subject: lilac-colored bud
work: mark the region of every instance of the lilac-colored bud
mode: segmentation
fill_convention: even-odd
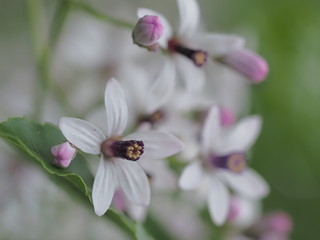
[[[157,41],[162,37],[163,33],[163,26],[158,16],[149,15],[145,15],[145,16],[139,19],[133,31],[133,42],[140,46],[148,46],[146,47],[153,46],[155,43],[157,46]]]
[[[288,234],[291,232],[292,228],[292,221],[289,215],[283,212],[273,212],[275,213],[271,213],[264,217],[264,218],[262,221],[263,228],[267,230],[268,231],[275,232],[281,234]]]
[[[77,149],[68,142],[64,142],[64,143],[54,146],[51,148],[51,152],[54,157],[53,160],[53,164],[60,167],[64,168],[68,167],[75,156],[77,151]]]
[[[219,108],[220,112],[220,121],[222,126],[227,127],[232,125],[235,121],[235,117],[232,111],[228,109],[221,107]]]
[[[264,80],[267,74],[268,74],[269,68],[267,63],[264,58],[253,52],[247,49],[238,49],[233,51],[232,51],[225,56],[218,58],[217,60],[224,64],[225,64],[234,69],[248,78],[253,83],[258,83]]]

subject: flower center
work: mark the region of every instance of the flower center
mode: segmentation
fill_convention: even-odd
[[[222,156],[211,156],[209,159],[210,163],[215,167],[218,168],[222,168],[227,169],[233,172],[238,173],[242,172],[246,167],[246,157],[244,153],[233,153],[228,155]]]
[[[204,66],[202,65],[206,64],[208,56],[207,52],[206,52],[202,50],[195,50],[184,46],[174,39],[172,39],[168,41],[168,48],[169,52],[173,52],[178,53],[192,60],[195,65],[199,67]]]
[[[144,153],[144,144],[142,141],[138,141],[134,140],[124,141],[112,139],[108,139],[102,143],[101,146],[101,150],[103,154],[106,158],[115,157],[121,158],[133,161],[139,160],[141,155]]]

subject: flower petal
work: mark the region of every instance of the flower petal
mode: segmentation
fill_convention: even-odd
[[[116,170],[117,168],[118,181],[123,191],[128,199],[132,202],[139,205],[143,205],[147,206],[150,202],[150,188],[148,180],[146,175],[142,168],[136,162],[119,159],[116,159],[115,162]]]
[[[209,55],[211,56],[218,57],[227,53],[230,51],[241,48],[244,46],[244,39],[238,36],[225,34],[217,34],[208,33],[204,34],[198,34],[195,36],[189,39],[190,43],[191,43],[195,46],[197,46],[208,51]]]
[[[127,209],[128,215],[134,220],[139,222],[143,222],[143,221],[146,217],[147,213],[147,209],[149,209],[145,206],[139,205],[134,204],[130,202],[128,202],[127,205],[128,206]]]
[[[115,190],[116,183],[115,166],[113,161],[109,160],[104,160],[102,156],[95,176],[94,181],[92,192],[92,196],[93,204],[95,212],[98,216],[102,216],[108,209],[110,206]]]
[[[238,151],[243,152],[247,151],[254,143],[256,140],[260,132],[262,124],[262,120],[261,117],[257,116],[251,116],[243,119],[227,132],[221,144],[222,144],[221,149],[220,147],[219,153],[223,154],[227,154],[229,153]]]
[[[221,138],[220,134],[221,135],[220,112],[218,106],[213,106],[209,111],[204,123],[203,130],[202,128],[201,142],[202,150],[203,154],[207,155],[208,154],[219,149]]]
[[[183,149],[184,145],[180,140],[171,134],[159,131],[141,131],[129,135],[123,138],[123,140],[134,140],[143,141],[144,145],[144,152],[141,158],[146,159],[160,159],[168,157],[177,153]]]
[[[168,101],[171,96],[172,96],[175,85],[175,70],[173,62],[168,58],[166,58],[163,65],[161,70],[159,72],[149,91],[148,91],[146,99],[147,99],[147,113],[151,113],[157,110]]]
[[[106,138],[102,131],[98,128],[92,124],[86,121],[80,119],[74,118],[64,117],[59,120],[59,127],[61,131],[68,141],[84,152],[91,154],[100,154],[100,145]]]
[[[192,92],[198,92],[202,90],[205,82],[205,74],[202,68],[196,67],[193,62],[186,58],[182,56],[175,56],[175,61],[178,71],[180,78],[184,81],[187,91]]]
[[[143,8],[139,8],[137,12],[138,17],[140,18],[146,15],[154,15],[159,17],[161,22],[163,26],[163,34],[161,38],[158,41],[160,45],[160,46],[165,48],[167,47],[167,43],[169,39],[172,35],[172,30],[171,26],[168,21],[164,16],[157,12],[150,9]]]
[[[127,124],[128,116],[128,109],[125,97],[123,90],[121,86],[116,79],[112,78],[107,82],[107,86],[105,92],[105,105],[107,116],[107,137],[116,136],[122,134]]]
[[[201,162],[197,161],[188,165],[183,171],[180,177],[179,182],[179,187],[184,190],[188,190],[195,189],[200,184],[203,179],[205,174],[201,165]]]
[[[216,225],[221,226],[226,220],[229,210],[229,194],[227,189],[221,181],[217,178],[213,176],[210,178],[210,182],[208,200],[208,206],[210,215],[213,221]]]
[[[189,34],[193,33],[197,26],[198,26],[200,13],[198,4],[197,4],[196,0],[177,0],[178,7],[180,15],[180,25],[178,33],[181,35]]]
[[[260,199],[266,196],[269,192],[269,187],[265,180],[261,177],[258,173],[251,169],[247,169],[247,170],[240,174],[224,171],[222,173],[227,182],[234,191],[243,196],[252,199]]]

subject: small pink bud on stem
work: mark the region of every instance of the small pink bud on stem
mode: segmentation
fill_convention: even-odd
[[[59,167],[65,168],[68,167],[75,156],[77,151],[77,149],[68,142],[64,142],[64,143],[54,146],[51,148],[51,152],[54,157],[53,160],[53,164]]]
[[[163,34],[163,26],[158,16],[149,15],[145,15],[145,16],[139,19],[133,31],[132,35],[134,43],[140,46],[150,48],[153,52],[158,45],[157,42],[162,36]]]
[[[232,51],[226,55],[218,58],[216,60],[232,68],[242,74],[249,79],[253,83],[258,83],[264,80],[269,70],[268,65],[264,58],[253,52],[247,49],[239,49]]]

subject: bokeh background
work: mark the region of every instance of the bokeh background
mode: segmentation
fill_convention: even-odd
[[[248,47],[255,50],[267,59],[270,67],[270,74],[262,84],[252,86],[251,96],[252,112],[261,114],[264,120],[263,131],[253,151],[255,161],[251,163],[271,185],[271,194],[263,201],[265,210],[284,210],[292,216],[294,223],[293,240],[304,239],[320,239],[318,220],[320,213],[320,172],[319,145],[320,133],[319,129],[320,117],[319,105],[320,99],[320,13],[320,2],[316,0],[269,0],[199,0],[203,21],[209,31],[241,34],[246,37]],[[0,163],[0,239],[51,239],[68,236],[72,239],[106,239],[105,236],[116,236],[109,239],[122,239],[121,233],[105,225],[80,207],[42,175],[37,168],[23,162],[11,149],[1,142]],[[30,31],[27,3],[23,0],[1,1],[0,21],[0,120],[4,121],[9,117],[31,115],[34,104],[33,99],[37,86],[35,62]],[[126,54],[120,39],[131,34],[126,30],[118,29],[79,13],[71,13],[63,30],[59,46],[73,34],[74,38],[84,38],[93,45],[106,45],[103,52],[96,49],[83,50],[80,45],[77,49],[77,41],[70,43],[75,44],[68,55],[74,61],[72,51],[84,51],[87,61],[74,57],[79,61],[73,72],[65,78],[74,78],[87,79],[96,77],[96,67],[102,61],[108,62],[105,67],[110,67],[118,57]],[[134,22],[135,16],[135,9],[142,6],[156,9],[172,19],[177,19],[177,8],[174,0],[157,1],[145,0],[96,0],[86,2],[110,15]],[[39,1],[44,7],[42,20],[38,23],[42,31],[46,31],[46,26],[52,17],[56,0]],[[44,120],[49,119],[53,122],[57,120],[59,109],[51,103],[49,98]],[[86,236],[82,231],[74,232],[71,226],[86,229]],[[53,69],[53,75],[61,76],[58,63],[57,70]],[[97,29],[104,33],[109,32],[109,35],[95,35]],[[87,101],[95,101],[92,97],[82,96]],[[68,49],[62,47],[56,52],[63,51],[68,53]],[[86,29],[86,34],[81,34],[82,29]],[[115,53],[113,49],[119,49],[119,54]],[[76,93],[70,89],[70,95]],[[109,37],[117,36],[116,40]],[[84,91],[91,85],[84,87]],[[100,86],[94,88],[99,91]]]

